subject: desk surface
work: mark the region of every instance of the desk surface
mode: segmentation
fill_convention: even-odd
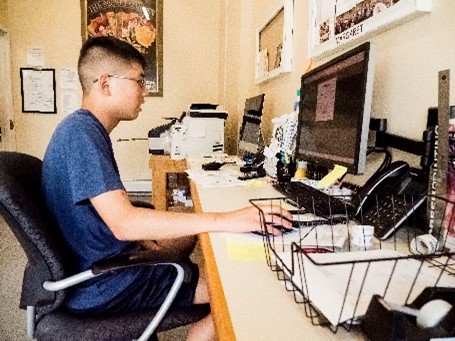
[[[270,340],[367,340],[365,336],[357,330],[352,330],[348,332],[341,327],[334,334],[328,327],[313,326],[310,318],[306,317],[304,304],[296,304],[291,292],[287,292],[282,282],[278,280],[275,272],[271,271],[266,263],[264,255],[264,260],[230,260],[226,244],[226,234],[220,233],[210,233],[201,236],[201,242],[208,272],[208,279],[211,298],[211,303],[217,331],[220,340],[237,340],[241,341]],[[192,192],[196,210],[205,212],[226,211],[240,208],[250,205],[249,199],[275,197],[280,195],[269,185],[265,184],[261,185],[213,188],[214,187],[202,187],[192,182]]]

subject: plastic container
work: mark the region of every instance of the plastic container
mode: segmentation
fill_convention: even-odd
[[[300,98],[301,93],[300,89],[297,89],[296,94],[296,96],[294,104],[294,111],[298,113],[299,112]]]
[[[305,161],[299,161],[297,164],[297,169],[295,173],[294,178],[298,180],[303,179],[307,177],[307,162]]]

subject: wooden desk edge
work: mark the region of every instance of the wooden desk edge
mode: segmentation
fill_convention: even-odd
[[[187,168],[187,164],[186,160],[177,160],[171,159],[169,155],[157,155],[151,154],[149,161],[149,167],[152,172],[152,202],[156,210],[166,210],[167,208],[166,198],[167,176],[168,173],[184,173]]]
[[[223,340],[232,341],[236,340],[232,324],[220,278],[217,267],[212,247],[208,233],[203,233],[199,235],[199,242],[204,259],[206,276],[210,297],[211,310],[214,321],[216,333],[218,337],[218,340]],[[192,180],[190,183],[194,207],[197,213],[202,213],[202,208],[198,196],[196,186]]]

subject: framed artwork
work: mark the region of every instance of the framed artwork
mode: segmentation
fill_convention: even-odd
[[[292,49],[293,6],[292,0],[283,0],[256,32],[256,84],[262,83],[279,75],[291,71]]]
[[[20,68],[21,86],[22,108],[22,112],[27,113],[57,113],[56,102],[56,92],[55,69],[44,69],[24,68]]]
[[[83,41],[92,36],[113,36],[128,42],[142,53],[147,61],[147,66],[145,72],[145,78],[148,91],[148,96],[163,96],[163,4],[163,0],[81,0],[81,23],[82,37]]]
[[[309,55],[311,59],[317,59],[342,50],[352,46],[386,30],[392,28],[431,11],[432,0],[311,0],[310,8],[309,51]]]

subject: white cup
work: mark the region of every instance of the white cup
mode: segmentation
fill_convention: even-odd
[[[370,225],[354,225],[351,229],[351,240],[352,244],[359,246],[366,247],[370,246],[373,244],[374,232],[374,226]]]
[[[426,234],[415,237],[411,242],[410,247],[412,253],[415,254],[419,254],[423,255],[434,254],[437,250],[438,246],[438,242],[437,240],[433,235],[429,234]]]

